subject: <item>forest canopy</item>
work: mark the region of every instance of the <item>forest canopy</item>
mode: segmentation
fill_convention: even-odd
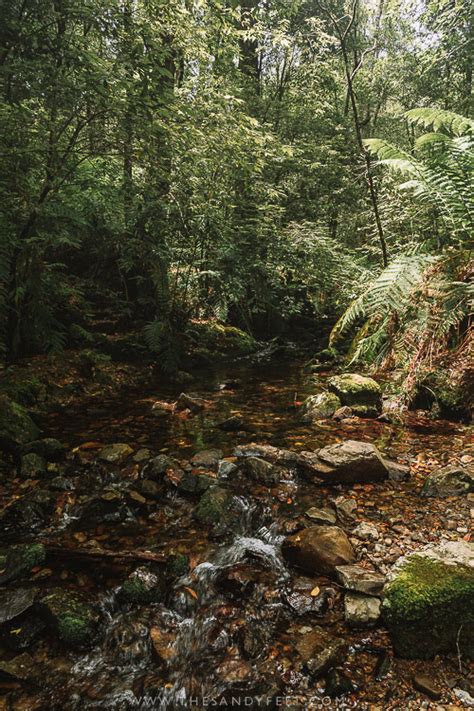
[[[0,324],[2,357],[9,363],[25,355],[90,344],[90,318],[106,302],[122,320],[138,325],[166,371],[179,367],[180,335],[193,320],[213,319],[239,327],[262,339],[289,334],[297,326],[315,330],[322,319],[332,324],[344,313],[331,337],[334,347],[356,336],[350,358],[377,364],[416,364],[449,346],[458,346],[460,330],[465,336],[471,290],[468,246],[473,234],[473,139],[472,100],[473,11],[470,0],[272,0],[170,0],[12,0],[4,3],[0,61],[1,204],[0,243]]]

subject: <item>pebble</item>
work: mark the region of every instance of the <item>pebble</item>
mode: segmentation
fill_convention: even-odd
[[[442,696],[440,691],[429,677],[421,675],[416,675],[413,680],[414,688],[421,692],[425,694],[430,698],[434,700],[440,700]]]

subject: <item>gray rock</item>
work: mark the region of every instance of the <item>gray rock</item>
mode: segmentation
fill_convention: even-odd
[[[149,478],[161,478],[167,471],[175,465],[173,461],[169,456],[162,454],[152,459],[149,463],[146,470]]]
[[[38,591],[36,588],[28,588],[30,589],[0,590],[0,624],[10,621],[22,614],[33,606],[36,595]]]
[[[335,411],[333,415],[333,419],[340,421],[350,418],[354,417],[354,414],[352,408],[348,406],[342,406]]]
[[[385,578],[382,574],[370,571],[358,565],[347,565],[345,566],[338,566],[336,569],[337,578],[344,588],[353,592],[361,593],[366,595],[377,596],[382,596]]]
[[[362,540],[366,540],[373,541],[379,540],[380,534],[377,528],[374,524],[367,522],[362,522],[352,531],[353,535]]]
[[[380,618],[381,612],[381,602],[378,598],[350,592],[345,595],[344,602],[344,609],[345,619],[348,625],[355,628],[361,628],[374,626]]]
[[[316,457],[312,462],[313,475],[329,483],[363,483],[383,480],[388,478],[388,469],[380,453],[375,446],[369,443],[351,440],[325,447],[317,451]]]
[[[357,504],[355,500],[350,498],[346,498],[341,496],[334,499],[334,505],[336,510],[337,516],[343,525],[349,525],[353,523],[355,519],[355,512],[357,508]]]
[[[324,526],[313,526],[288,537],[282,543],[282,554],[288,562],[312,574],[334,575],[338,566],[355,562],[355,553],[347,536],[343,530],[335,526]]]
[[[474,492],[474,466],[470,465],[465,466],[449,465],[432,472],[425,481],[421,492],[424,497],[444,497],[464,495]]]
[[[410,467],[398,463],[390,460],[384,459],[385,464],[388,470],[388,476],[389,480],[394,481],[403,481],[407,480],[410,476]]]

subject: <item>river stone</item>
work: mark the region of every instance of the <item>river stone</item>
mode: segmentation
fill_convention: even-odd
[[[43,563],[46,556],[45,547],[41,544],[20,544],[12,546],[8,549],[3,571],[0,575],[0,584],[4,584],[11,581],[25,576],[30,573],[31,569]]]
[[[334,666],[343,663],[347,655],[348,645],[344,639],[334,636],[327,632],[322,628],[318,626],[305,634],[296,642],[296,649],[308,670],[314,678],[322,675]]]
[[[216,449],[210,449],[201,451],[194,455],[191,461],[192,466],[199,468],[204,468],[208,469],[217,470],[218,465],[220,460],[223,456],[223,451]]]
[[[5,395],[0,395],[0,437],[10,442],[17,444],[24,444],[38,439],[40,432],[39,428],[35,424],[25,408],[12,400]]]
[[[206,405],[205,401],[200,399],[196,397],[185,393],[181,393],[178,398],[176,405],[176,409],[179,411],[185,410],[187,409],[194,413],[204,410]]]
[[[315,475],[325,481],[333,483],[363,483],[383,480],[388,478],[388,469],[378,449],[370,443],[351,440],[325,447],[317,451],[317,459],[313,461],[313,470]]]
[[[21,474],[24,479],[29,478],[34,479],[40,477],[46,473],[47,469],[46,461],[40,456],[34,453],[30,453],[21,457]]]
[[[30,589],[0,590],[0,625],[17,617],[33,606],[36,595],[38,592],[36,588],[28,588]]]
[[[351,591],[373,596],[378,596],[382,595],[385,581],[385,576],[379,573],[370,571],[358,565],[345,565],[336,567],[337,579],[345,589]]]
[[[57,588],[51,591],[40,599],[40,608],[46,620],[56,632],[59,638],[66,646],[77,649],[81,649],[90,646],[97,636],[100,619],[100,615],[94,606],[85,598],[74,592]]]
[[[430,545],[423,550],[401,558],[393,567],[384,590],[385,598],[382,611],[385,622],[390,631],[395,651],[401,657],[429,659],[440,653],[459,652],[465,657],[474,658],[474,544],[463,541],[445,541],[437,545]]]
[[[31,442],[23,447],[22,450],[25,454],[33,453],[42,457],[48,461],[56,461],[60,459],[64,456],[66,449],[64,445],[59,440],[52,438],[45,438]]]
[[[354,414],[363,417],[375,417],[380,414],[382,405],[382,392],[378,383],[370,377],[363,376],[359,374],[342,374],[331,378],[328,382],[329,390],[336,394],[343,405],[351,406]]]
[[[98,457],[102,460],[111,463],[121,463],[127,459],[133,453],[133,449],[126,443],[115,443],[106,446],[100,450]]]
[[[432,472],[425,481],[421,494],[426,497],[445,497],[462,495],[474,492],[474,465],[463,467],[456,465],[449,465]]]
[[[208,524],[217,524],[224,521],[230,510],[233,497],[231,492],[226,488],[218,486],[212,486],[204,492],[195,511],[195,516],[201,523]]]
[[[276,484],[281,480],[281,470],[276,466],[262,459],[255,457],[248,457],[244,459],[243,458],[241,466],[242,471],[254,481],[269,486]]]
[[[305,516],[313,522],[321,524],[334,525],[336,524],[336,515],[334,510],[329,508],[322,508],[312,507],[305,512]]]
[[[168,456],[163,454],[157,456],[150,461],[147,467],[146,471],[149,478],[161,478],[169,469],[177,466],[172,459]]]
[[[381,614],[381,601],[377,598],[372,596],[368,596],[350,592],[345,595],[344,602],[344,608],[345,620],[350,627],[359,628],[370,627],[375,625],[379,619]]]
[[[347,536],[343,530],[335,526],[315,525],[286,538],[282,545],[282,553],[286,561],[312,574],[334,575],[338,566],[355,562],[355,553]]]
[[[310,422],[317,420],[329,418],[333,416],[336,411],[341,407],[341,402],[336,394],[331,392],[323,392],[309,397],[308,397],[303,404],[302,409],[302,417],[304,422]]]
[[[142,566],[134,571],[124,582],[119,590],[119,597],[123,600],[127,602],[139,604],[148,604],[161,601],[164,596],[164,583],[158,576],[149,571],[146,567]]]

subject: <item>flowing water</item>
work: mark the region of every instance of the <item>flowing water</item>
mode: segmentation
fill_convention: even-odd
[[[325,577],[308,577],[288,568],[282,559],[279,545],[309,508],[348,498],[355,500],[357,521],[369,521],[380,526],[382,550],[378,552],[370,545],[358,552],[374,566],[384,571],[397,548],[400,554],[444,535],[442,519],[453,515],[462,529],[467,510],[447,511],[418,497],[422,478],[430,468],[468,454],[470,433],[468,427],[409,414],[398,425],[369,420],[326,421],[303,426],[298,413],[299,404],[308,395],[324,389],[325,376],[309,376],[300,364],[286,363],[279,367],[239,367],[208,374],[186,388],[208,404],[198,415],[163,414],[154,402],[171,402],[179,392],[162,384],[150,384],[148,390],[98,402],[90,401],[50,416],[44,424],[49,433],[83,454],[71,456],[65,476],[77,481],[77,493],[65,493],[59,502],[57,519],[48,534],[66,548],[94,546],[121,552],[145,550],[188,555],[189,571],[170,582],[160,603],[137,605],[123,602],[118,593],[122,581],[137,565],[62,559],[35,583],[41,587],[61,586],[84,591],[96,601],[101,613],[99,640],[90,650],[67,652],[53,639],[43,639],[29,654],[45,674],[38,688],[19,689],[13,709],[151,709],[208,708],[318,708],[331,707],[322,681],[310,679],[296,653],[294,643],[316,625],[347,638],[351,648],[344,668],[354,684],[347,707],[369,708],[370,703],[382,703],[383,708],[406,709],[411,697],[406,682],[413,670],[409,663],[396,660],[380,682],[380,654],[391,656],[389,639],[382,628],[351,633],[343,624],[341,588]],[[178,458],[182,464],[198,451],[218,447],[228,457],[238,445],[254,442],[297,450],[311,450],[346,438],[374,442],[385,455],[413,467],[409,483],[323,487],[302,481],[292,471],[273,485],[227,477],[233,495],[232,514],[224,527],[208,528],[197,523],[192,513],[198,499],[164,484],[156,501],[126,503],[127,513],[116,520],[80,523],[85,489],[90,496],[112,490],[120,496],[147,475],[146,463],[118,467],[95,463],[99,444],[122,442]],[[423,672],[450,674],[457,660],[420,663]],[[243,420],[238,432],[228,432],[218,426],[231,415]],[[391,528],[410,529],[398,537]]]

